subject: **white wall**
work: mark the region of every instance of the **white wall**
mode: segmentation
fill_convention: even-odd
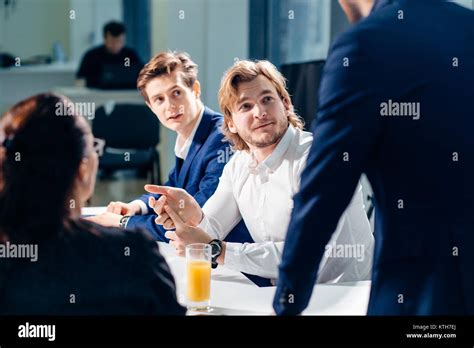
[[[21,0],[15,2],[15,8],[11,11],[9,16],[5,19],[5,10],[3,6],[0,6],[0,50],[11,54],[24,60],[36,55],[51,55],[53,42],[58,41],[63,45],[66,55],[70,55],[69,34],[69,0]]]
[[[103,40],[102,28],[105,23],[111,20],[115,20],[122,21],[123,16],[122,13],[123,9],[121,0],[70,0],[70,11],[74,11],[75,18],[70,20],[71,60],[79,62],[85,52],[93,46],[101,44]]]
[[[234,62],[234,58],[243,59],[247,59],[249,54],[248,49],[249,22],[248,15],[248,0],[208,0],[208,21],[206,30],[207,34],[207,49],[205,58],[203,75],[206,86],[206,91],[205,100],[208,105],[218,111],[218,105],[217,96],[221,79],[223,74]]]
[[[232,65],[235,57],[243,59],[248,58],[248,0],[152,0],[152,46],[153,54],[163,50],[175,50],[186,51],[199,66],[199,79],[203,87],[203,101],[209,106],[217,109],[217,93],[222,73]]]
[[[74,76],[77,69],[77,65],[84,52],[93,46],[102,42],[102,27],[109,19],[122,20],[122,0],[16,0],[15,7],[6,18],[4,5],[0,6],[0,51],[5,51],[19,57],[23,61],[35,55],[51,55],[53,42],[58,41],[63,45],[67,58],[73,62],[63,66],[56,66],[49,65],[15,68],[8,70],[0,71],[0,112],[4,110],[19,100],[36,93],[47,91],[59,86],[70,86],[74,84]]]
[[[152,0],[152,55],[164,50],[173,50],[186,51],[199,66],[199,77],[202,87],[202,99],[205,104],[218,112],[217,94],[223,72],[233,64],[235,58],[246,59],[248,55],[248,0]],[[174,150],[175,133],[163,129],[162,138],[163,167],[165,172],[174,165]]]
[[[9,12],[10,14],[6,19],[4,6],[0,6],[0,51],[8,52],[23,59],[29,58],[35,55],[51,55],[53,42],[58,41],[63,45],[66,55],[69,60],[78,62],[87,49],[102,42],[102,27],[109,20],[122,20],[122,0],[20,0],[15,2],[15,8]]]

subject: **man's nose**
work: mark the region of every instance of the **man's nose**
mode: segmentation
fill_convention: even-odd
[[[255,104],[253,112],[254,112],[254,118],[262,118],[266,116],[266,111],[264,107],[257,104]]]
[[[176,106],[173,102],[172,103],[170,99],[166,98],[165,101],[166,105],[166,109],[170,111],[174,111],[176,110]]]

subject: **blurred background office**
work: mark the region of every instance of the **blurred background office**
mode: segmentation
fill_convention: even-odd
[[[143,62],[147,62],[155,53],[165,50],[180,50],[188,52],[199,67],[199,77],[202,87],[202,101],[218,111],[217,94],[222,74],[237,59],[269,59],[288,77],[288,86],[297,110],[310,129],[317,106],[316,96],[322,67],[331,41],[349,25],[336,0],[0,0],[0,114],[21,99],[39,92],[54,91],[67,95],[73,102],[94,104],[95,111],[89,118],[96,136],[107,138],[110,151],[102,159],[102,169],[91,205],[104,205],[113,200],[128,201],[143,193],[143,183],[165,181],[169,170],[174,163],[174,134],[160,126],[153,114],[147,113],[143,99],[136,89],[93,89],[77,85],[76,76],[82,58],[88,50],[103,43],[103,26],[110,21],[122,22],[126,28],[126,45],[134,50]],[[457,0],[462,5],[474,10],[474,0]],[[364,181],[366,197],[370,196],[370,189]],[[128,152],[130,161],[124,160]]]

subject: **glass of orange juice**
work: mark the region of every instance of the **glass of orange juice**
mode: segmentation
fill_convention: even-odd
[[[211,253],[212,249],[211,245],[203,243],[195,243],[186,246],[187,287],[187,303],[188,309],[195,311],[203,311],[208,312],[211,310],[210,305],[211,269]]]

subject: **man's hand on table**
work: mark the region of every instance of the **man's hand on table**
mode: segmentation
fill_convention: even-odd
[[[120,221],[124,215],[132,216],[135,215],[139,215],[141,212],[141,208],[139,204],[135,202],[130,203],[118,202],[111,202],[108,204],[106,212],[98,215],[85,218],[86,219],[106,227],[120,227]]]
[[[183,222],[191,226],[196,226],[202,221],[202,212],[201,208],[194,198],[183,189],[165,186],[151,185],[145,185],[145,190],[150,193],[162,195],[157,201],[154,197],[150,197],[149,201],[149,205],[159,217],[155,219],[155,223],[162,225],[166,229],[170,229],[175,228],[173,221],[169,216],[169,215],[164,209],[165,204],[169,206],[174,211],[178,213]]]
[[[93,222],[106,227],[120,227],[120,221],[123,216],[123,215],[113,213],[109,212],[104,212],[104,213],[94,216],[86,217],[85,219]]]
[[[118,201],[114,202],[115,201],[108,203],[107,210],[105,211],[112,213],[122,215],[126,215],[130,216],[137,215],[141,214],[141,208],[139,204],[135,202],[127,203],[122,202]]]

